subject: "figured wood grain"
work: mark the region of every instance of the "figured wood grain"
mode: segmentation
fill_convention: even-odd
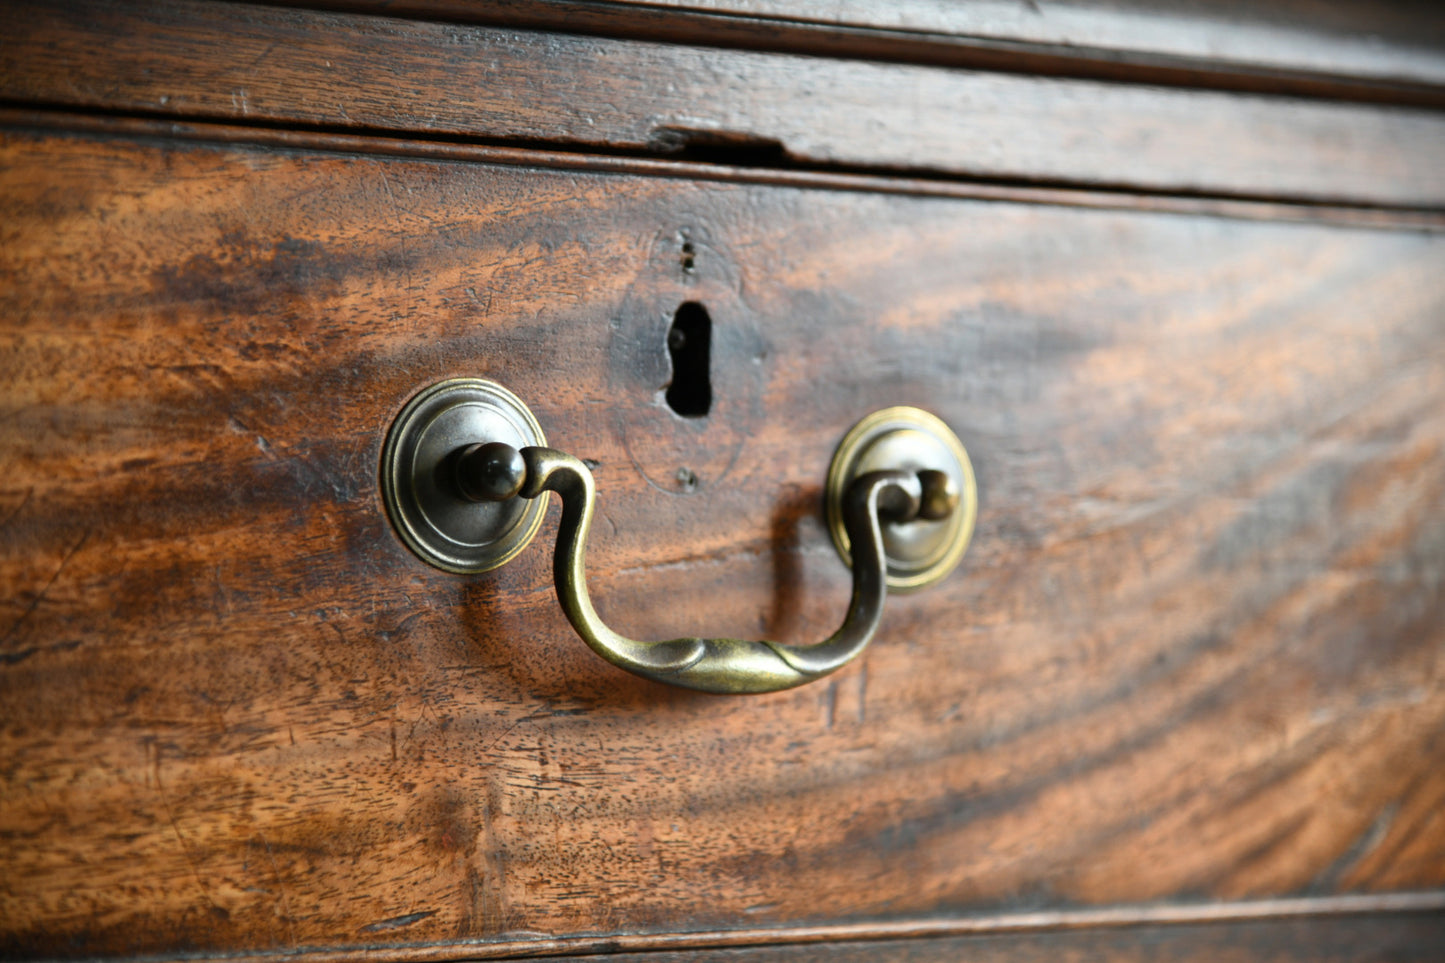
[[[1445,591],[1445,239],[1426,234],[715,183],[304,151],[9,131],[0,150],[0,363],[7,373],[0,430],[0,647],[0,916],[6,955],[54,957],[504,942],[1147,903],[1426,890],[1445,885]],[[531,550],[492,576],[464,580],[425,568],[389,532],[375,488],[381,437],[406,398],[437,379],[463,374],[496,377],[530,403],[553,443],[597,463],[600,514],[589,559],[600,612],[627,633],[820,636],[840,618],[848,583],[821,524],[821,482],[834,444],[856,418],[885,404],[919,404],[945,417],[971,449],[983,498],[974,544],[956,576],[930,592],[891,601],[879,642],[835,681],[783,694],[730,700],[665,689],[613,670],[574,638],[551,596],[548,522]],[[714,319],[714,414],[685,422],[664,408],[666,325],[682,300],[701,301]],[[675,484],[681,466],[701,479],[691,494]]]
[[[765,53],[188,0],[147,6],[92,0],[64,4],[9,0],[5,12],[11,34],[0,50],[0,97],[16,104],[142,113],[154,116],[480,139],[488,142],[642,153],[697,153],[745,164],[841,167],[1092,186],[1432,208],[1445,207],[1445,115],[1429,110],[879,63]]]

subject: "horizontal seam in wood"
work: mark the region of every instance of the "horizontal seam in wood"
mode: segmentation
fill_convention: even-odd
[[[833,23],[802,18],[724,10],[634,7],[625,9],[579,0],[544,6],[524,13],[480,7],[461,15],[448,11],[379,10],[346,0],[294,3],[283,0],[245,0],[252,3],[286,9],[520,29],[746,51],[824,56],[830,59],[903,64],[1227,92],[1281,94],[1317,100],[1445,109],[1445,86],[1384,75],[1350,74],[1123,48],[1065,44],[897,27]],[[617,24],[577,19],[575,11],[615,17]]]
[[[167,119],[123,113],[0,103],[0,127],[93,135],[188,141],[360,155],[387,156],[769,186],[1145,212],[1426,232],[1445,232],[1445,209],[1229,195],[1155,192],[1126,185],[1091,186],[975,178],[911,170],[894,173],[815,166],[778,167],[736,166],[634,154],[559,149],[559,145],[531,146],[486,143],[458,138],[421,140],[384,133]]]
[[[160,963],[209,959],[240,963],[272,963],[304,957],[310,963],[357,961],[368,963],[461,963],[468,960],[548,957],[584,954],[718,949],[768,945],[792,945],[845,942],[880,942],[1092,929],[1232,923],[1307,917],[1334,917],[1445,912],[1445,890],[1322,897],[1287,898],[1225,903],[1121,906],[1093,909],[1046,911],[952,918],[685,933],[566,937],[540,937],[534,940],[460,941],[441,943],[298,948],[250,953],[156,955],[122,958],[132,963]]]

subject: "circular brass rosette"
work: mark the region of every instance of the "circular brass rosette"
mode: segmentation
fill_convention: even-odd
[[[411,399],[394,422],[386,439],[381,468],[381,487],[389,518],[402,540],[419,557],[437,568],[460,574],[486,572],[506,563],[526,547],[541,525],[546,506],[543,500],[512,499],[503,501],[471,500],[455,490],[455,460],[462,448],[480,439],[504,443],[517,448],[547,445],[541,427],[523,402],[499,384],[479,378],[458,378],[434,384]]]
[[[977,484],[967,451],[952,430],[936,416],[914,407],[893,407],[871,413],[856,424],[843,438],[830,465],[825,490],[828,527],[834,543],[842,558],[851,565],[851,545],[842,517],[842,495],[854,478],[871,471],[911,471],[934,483],[925,485],[925,515],[904,522],[884,521],[883,530],[887,583],[890,591],[912,591],[937,583],[958,565],[971,539],[977,512]],[[940,511],[927,512],[930,497],[940,505]]]

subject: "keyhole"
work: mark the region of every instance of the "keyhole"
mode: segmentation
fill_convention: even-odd
[[[712,398],[709,367],[712,322],[705,308],[698,302],[686,302],[679,307],[667,335],[667,346],[672,366],[672,378],[665,395],[668,406],[681,417],[695,418],[706,416],[710,409]]]

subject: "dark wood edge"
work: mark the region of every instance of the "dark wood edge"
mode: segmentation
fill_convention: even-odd
[[[800,188],[1049,205],[1106,210],[1119,210],[1430,233],[1445,232],[1445,212],[1436,209],[1255,199],[1142,192],[1135,188],[1088,189],[993,182],[948,176],[921,177],[785,168],[746,167],[588,152],[404,138],[386,135],[166,120],[0,105],[0,127],[150,139],[158,138],[300,150],[420,158],[527,167]]]
[[[1432,161],[1445,134],[1445,113],[1406,107],[1383,107],[985,72],[831,60],[815,57],[697,48],[493,27],[474,27],[203,0],[181,0],[143,9],[113,0],[15,0],[16,39],[0,49],[5,69],[0,104],[125,116],[393,137],[712,164],[1186,197],[1445,211],[1445,171]],[[600,57],[612,66],[595,74]]]
[[[1228,59],[1212,60],[1165,53],[1068,45],[779,18],[729,12],[623,5],[595,0],[556,0],[546,3],[509,0],[481,5],[465,0],[230,0],[274,6],[534,30],[560,31],[580,35],[816,56],[1223,91],[1280,94],[1317,99],[1445,109],[1445,85],[1397,77],[1351,74],[1272,66]]]
[[[1221,903],[1126,906],[877,922],[663,934],[627,934],[553,938],[449,941],[445,943],[301,947],[265,952],[223,954],[227,963],[275,963],[302,958],[309,963],[458,963],[462,961],[635,952],[664,952],[849,942],[885,942],[956,937],[1182,925],[1323,917],[1335,918],[1387,914],[1429,914],[1445,912],[1445,890],[1275,899]],[[181,954],[132,958],[132,963],[212,959],[212,954]]]

